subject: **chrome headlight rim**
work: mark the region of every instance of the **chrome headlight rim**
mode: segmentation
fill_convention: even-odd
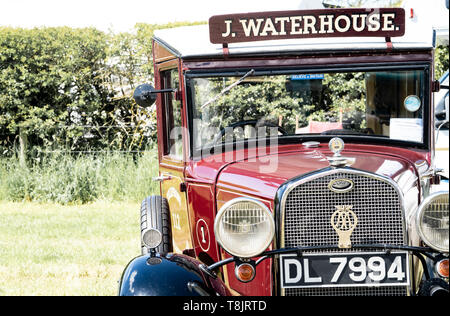
[[[216,216],[214,224],[214,233],[216,240],[221,247],[228,253],[233,256],[246,259],[255,257],[259,255],[265,251],[269,247],[273,240],[275,233],[275,221],[272,213],[267,206],[260,201],[253,198],[245,197],[239,197],[231,200],[225,203],[220,209]],[[235,204],[244,202],[248,202],[253,203],[259,206],[266,214],[270,220],[270,230],[268,233],[268,240],[263,250],[262,248],[246,254],[236,252],[224,245],[224,243],[218,231],[219,230],[218,226],[223,215],[229,208]]]
[[[156,249],[162,242],[162,233],[157,229],[153,228],[149,228],[143,232],[141,238],[142,242],[147,248],[152,249]]]
[[[423,215],[428,206],[435,200],[439,198],[441,196],[447,196],[448,198],[449,192],[447,191],[438,191],[440,192],[435,192],[426,197],[419,206],[416,216],[416,225],[418,232],[419,236],[426,245],[435,250],[444,253],[449,253],[449,248],[440,247],[436,245],[431,242],[423,231],[421,223]]]

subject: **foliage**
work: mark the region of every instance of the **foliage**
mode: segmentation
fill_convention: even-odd
[[[155,29],[174,27],[193,23],[178,22],[165,25],[137,24],[134,33],[107,34],[91,28],[75,29],[64,27],[27,29],[0,27],[0,199],[17,201],[30,200],[43,202],[74,203],[85,203],[97,199],[128,200],[139,201],[156,189],[150,178],[157,173],[157,162],[153,144],[156,138],[156,108],[140,108],[131,97],[136,85],[153,81],[152,47],[151,38]],[[26,147],[27,163],[23,163],[16,158],[20,141]]]
[[[249,78],[241,84],[233,88],[223,96],[203,110],[202,119],[209,122],[209,126],[225,127],[240,121],[263,119],[268,122],[277,125],[281,116],[283,128],[289,133],[295,133],[296,121],[298,119],[300,127],[308,125],[309,120],[325,122],[330,121],[338,121],[343,112],[343,121],[351,125],[351,129],[364,129],[364,123],[360,114],[365,111],[365,98],[364,73],[335,73],[326,75],[324,80],[299,81],[289,80],[285,75],[254,78]],[[196,79],[196,95],[198,99],[196,103],[200,106],[207,100],[220,93],[224,86],[229,86],[231,82],[223,82],[223,78],[217,79],[211,78],[208,83],[203,79]]]
[[[447,71],[449,70],[449,46],[447,45],[448,46],[441,45],[436,48],[435,53],[435,78],[438,79]]]
[[[212,126],[228,126],[232,123],[239,121],[248,120],[263,117],[270,121],[277,122],[280,115],[287,117],[295,110],[299,110],[299,106],[289,94],[284,87],[284,81],[281,77],[274,77],[274,81],[267,81],[256,84],[243,84],[235,87],[218,101],[216,105],[212,105],[209,109],[211,113],[215,113],[215,115],[210,115],[212,119]],[[224,120],[221,123],[219,118]]]
[[[63,153],[55,153],[51,155],[47,155],[42,159],[32,159],[25,167],[14,157],[0,159],[0,200],[22,201],[55,202],[62,204],[83,203],[91,202],[97,199],[106,200],[139,202],[144,197],[152,194],[156,194],[158,187],[151,179],[158,174],[158,166],[155,150],[140,155],[135,158],[131,155],[125,155],[121,153],[104,153],[93,155],[79,155],[74,157]]]
[[[55,140],[55,126],[62,125],[71,120],[70,116],[75,110],[82,115],[99,109],[109,102],[111,95],[103,86],[101,71],[104,67],[106,56],[105,51],[107,43],[105,34],[93,29],[87,29],[77,30],[64,27],[28,30],[7,28],[0,29],[0,122],[2,131],[14,136],[18,134],[20,129],[26,130],[32,144],[43,146],[51,146]]]
[[[42,150],[89,151],[103,149],[126,151],[136,151],[149,146],[156,139],[155,112],[154,108],[140,108],[131,97],[137,85],[153,81],[152,47],[151,39],[155,29],[166,28],[198,23],[177,22],[164,25],[144,24],[137,24],[135,33],[106,34],[93,28],[73,29],[69,27],[25,29],[4,27],[0,27],[0,153],[12,155],[20,140],[28,144],[28,152],[30,157],[37,157]]]

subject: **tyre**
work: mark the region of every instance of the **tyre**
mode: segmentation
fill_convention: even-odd
[[[142,254],[146,254],[150,251],[143,243],[142,238],[143,234],[147,229],[154,228],[161,232],[162,236],[162,242],[155,250],[159,253],[164,254],[172,252],[172,243],[169,208],[167,200],[159,196],[151,196],[143,199],[141,206],[141,248]]]

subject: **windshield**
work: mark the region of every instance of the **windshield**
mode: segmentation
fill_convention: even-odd
[[[241,80],[246,71],[234,76],[214,76],[190,77],[187,83],[192,105],[191,109],[193,144],[194,151],[230,142],[261,137],[261,130],[268,136],[277,135],[281,137],[296,135],[304,136],[327,135],[345,136],[349,135],[382,138],[423,144],[424,130],[424,70],[395,71],[371,71],[320,73],[299,73],[261,75],[256,73]]]

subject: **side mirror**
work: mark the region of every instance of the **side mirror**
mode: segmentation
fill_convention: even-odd
[[[155,89],[152,85],[148,84],[142,84],[135,89],[133,96],[137,104],[143,107],[147,107],[153,105],[156,101],[158,92],[159,93],[170,93],[178,91],[175,89],[169,89],[155,90]]]
[[[147,107],[150,106],[155,103],[157,96],[154,87],[149,84],[142,84],[137,87],[134,92],[133,97],[137,104],[143,107]]]

